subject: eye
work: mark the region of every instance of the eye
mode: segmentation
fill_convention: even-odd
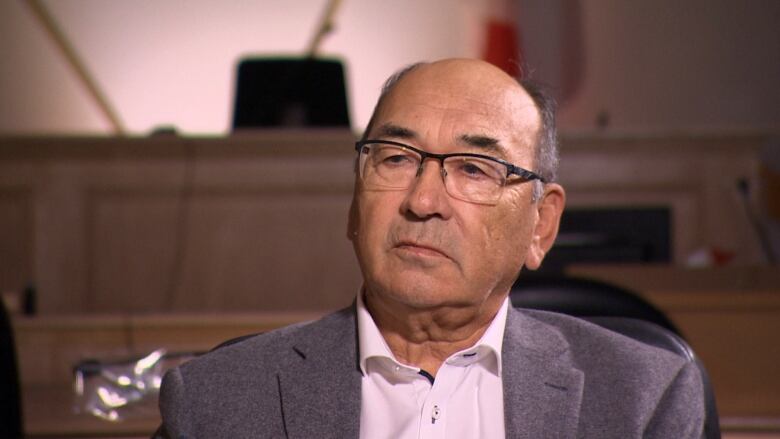
[[[383,164],[394,165],[401,165],[407,163],[413,162],[413,160],[410,156],[401,154],[397,154],[393,155],[390,155],[383,158],[382,161]]]
[[[485,162],[463,158],[456,162],[454,171],[461,176],[473,180],[494,179],[496,173],[492,166]]]
[[[485,171],[481,168],[477,164],[468,162],[463,162],[460,167],[460,171],[465,174],[474,177],[480,177],[486,175]]]
[[[377,166],[390,167],[394,168],[410,166],[416,167],[419,163],[419,157],[415,154],[413,152],[396,147],[379,147],[374,150],[374,161]]]

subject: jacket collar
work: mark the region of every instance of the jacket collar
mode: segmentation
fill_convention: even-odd
[[[353,306],[314,323],[307,333],[317,335],[293,339],[293,359],[288,366],[277,373],[283,420],[288,438],[334,437],[345,438],[357,438],[359,434],[361,374],[358,367],[356,322]]]
[[[585,374],[572,366],[568,356],[569,345],[562,335],[547,325],[531,317],[522,311],[511,308],[507,318],[503,348],[503,379],[506,437],[519,438],[537,438],[541,437],[572,438],[576,437]]]
[[[315,333],[316,337],[301,337],[293,341],[293,361],[283,370],[278,371],[278,379],[283,421],[288,438],[329,437],[358,438],[359,432],[361,385],[355,312],[355,303],[351,306],[314,324],[308,334]],[[560,333],[522,311],[510,307],[504,334],[502,364],[506,437],[531,439],[540,437],[575,438],[577,430],[584,379],[583,373],[572,366],[568,357],[569,345]]]

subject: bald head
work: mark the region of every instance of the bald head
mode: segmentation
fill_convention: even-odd
[[[447,94],[459,97],[464,104],[463,111],[485,111],[484,107],[469,107],[467,102],[493,102],[496,108],[491,110],[491,128],[508,130],[515,134],[513,140],[534,150],[533,169],[548,181],[555,181],[557,166],[557,143],[554,124],[554,102],[540,88],[536,83],[526,80],[517,80],[493,65],[480,60],[470,59],[445,59],[430,63],[416,63],[398,71],[387,80],[362,139],[374,136],[378,122],[389,109],[387,104],[397,104],[397,96],[417,95],[421,99],[437,94]],[[540,192],[542,188],[540,183],[535,192]]]
[[[453,92],[485,96],[509,95],[514,94],[528,98],[527,94],[516,80],[497,67],[484,61],[475,59],[459,59],[446,59],[433,62],[416,64],[397,80],[399,84],[403,82],[422,82],[434,87],[451,88]]]

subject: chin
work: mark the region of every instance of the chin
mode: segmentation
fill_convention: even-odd
[[[467,306],[473,304],[474,299],[473,294],[469,297],[465,292],[458,291],[456,287],[439,282],[421,282],[408,282],[397,288],[390,287],[377,289],[376,292],[386,298],[411,308],[420,309],[427,309],[448,306]]]

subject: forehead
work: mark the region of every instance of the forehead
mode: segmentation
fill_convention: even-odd
[[[384,100],[378,111],[370,135],[374,135],[382,126],[389,125],[402,127],[414,133],[421,147],[430,148],[434,147],[449,148],[456,147],[464,138],[482,137],[495,139],[500,147],[506,150],[509,159],[525,156],[532,151],[540,121],[534,102],[516,81],[489,64],[457,63],[438,63],[422,66],[403,77]]]

